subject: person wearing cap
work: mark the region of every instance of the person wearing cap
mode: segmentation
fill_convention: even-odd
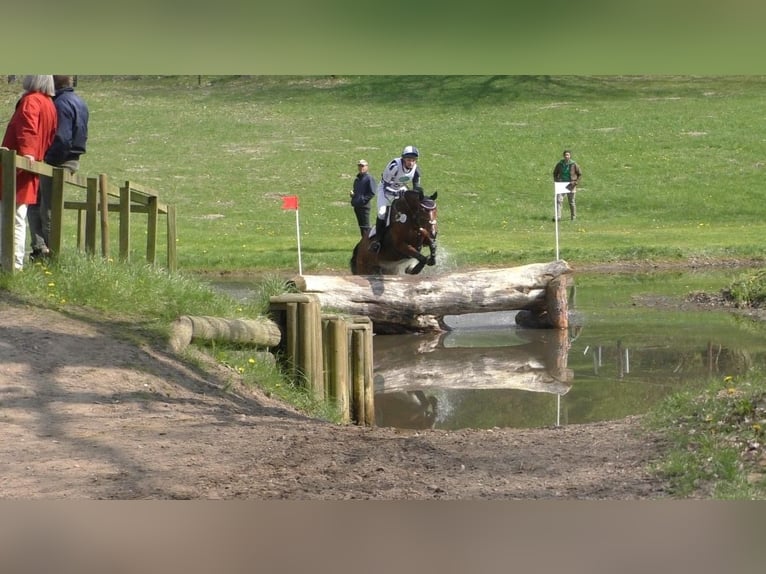
[[[362,237],[371,230],[369,221],[370,207],[370,201],[375,196],[376,182],[374,178],[369,172],[369,165],[366,160],[360,159],[357,164],[358,172],[353,183],[353,189],[350,193],[351,201]]]
[[[377,215],[375,228],[370,231],[370,251],[379,252],[386,228],[386,220],[389,207],[398,194],[408,189],[407,184],[411,184],[413,189],[419,187],[420,173],[417,163],[419,152],[415,146],[408,145],[404,147],[400,156],[391,160],[383,171],[376,195],[377,199]]]

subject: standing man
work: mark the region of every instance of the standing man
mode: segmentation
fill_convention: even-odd
[[[65,168],[71,175],[79,171],[79,158],[86,152],[89,112],[87,105],[74,91],[74,75],[53,75],[55,94],[53,99],[57,113],[58,125],[54,140],[45,155],[44,161],[50,165]],[[52,178],[40,175],[40,186],[37,203],[29,206],[27,215],[29,223],[32,249],[30,260],[47,257],[50,253],[49,244],[52,192]]]
[[[389,207],[398,194],[408,189],[407,184],[411,184],[413,188],[419,187],[420,173],[417,162],[419,157],[419,152],[416,146],[409,145],[404,147],[400,156],[391,160],[384,170],[376,193],[377,201],[377,211],[376,226],[370,233],[371,242],[369,250],[375,252],[379,252],[386,228],[386,220]]]
[[[351,204],[354,210],[362,237],[371,230],[369,221],[370,207],[369,203],[375,195],[376,187],[376,182],[373,176],[369,172],[369,166],[367,160],[361,159],[357,163],[358,172],[353,183],[353,189],[350,193],[351,197]]]
[[[15,110],[7,126],[1,145],[31,160],[41,161],[52,142],[57,128],[57,112],[51,97],[55,94],[53,77],[49,75],[26,75],[23,80],[24,93],[16,104]],[[14,269],[22,270],[25,253],[27,218],[28,206],[36,203],[39,189],[39,175],[25,170],[17,170],[16,185],[16,208],[14,218]],[[0,226],[2,223],[2,203],[0,203]],[[0,195],[3,188],[0,181]]]
[[[555,166],[553,172],[553,176],[554,182],[570,182],[567,188],[570,192],[565,195],[567,195],[570,212],[570,220],[576,220],[576,205],[575,201],[576,187],[582,175],[579,165],[571,159],[571,154],[570,150],[564,150],[563,157]],[[563,200],[563,194],[556,194],[556,220],[561,220],[561,211]]]

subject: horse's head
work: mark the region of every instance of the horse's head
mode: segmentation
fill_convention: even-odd
[[[412,191],[418,195],[417,206],[413,208],[417,214],[418,225],[421,229],[425,230],[432,241],[435,240],[438,232],[437,225],[437,209],[436,200],[438,191],[427,197],[422,188],[417,187]]]

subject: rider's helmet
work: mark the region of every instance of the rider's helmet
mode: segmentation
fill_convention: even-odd
[[[418,159],[419,155],[418,149],[414,146],[405,146],[401,154],[401,158],[411,158]]]

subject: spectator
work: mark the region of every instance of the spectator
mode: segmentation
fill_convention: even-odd
[[[57,127],[57,112],[52,97],[55,93],[53,75],[29,75],[24,77],[22,84],[24,91],[7,126],[2,142],[2,146],[15,151],[19,155],[35,161],[42,161],[53,140]],[[16,210],[14,222],[15,247],[14,254],[14,267],[18,270],[23,269],[26,237],[26,218],[28,205],[36,203],[39,185],[39,175],[23,170],[17,170],[16,187]],[[2,222],[2,203],[0,203],[0,225]]]
[[[65,168],[72,175],[79,170],[79,157],[86,152],[89,112],[87,105],[74,91],[74,75],[53,75],[55,94],[53,99],[57,112],[57,130],[52,144],[45,155],[44,161],[52,166]],[[32,250],[30,260],[48,257],[50,252],[49,244],[52,192],[52,178],[40,175],[40,186],[37,203],[29,206],[27,215],[29,224]]]
[[[553,176],[554,182],[570,182],[567,188],[569,191],[567,195],[570,212],[570,220],[576,220],[576,205],[575,201],[576,187],[582,175],[579,165],[571,159],[571,154],[570,150],[564,150],[563,157],[555,166],[553,172]],[[561,211],[564,194],[556,194],[556,220],[561,220]]]
[[[370,200],[375,197],[376,187],[376,182],[373,176],[369,172],[369,166],[367,160],[361,159],[357,163],[358,172],[353,183],[353,191],[350,192],[351,196],[351,204],[354,210],[358,224],[362,237],[371,230],[369,221],[370,207]]]

